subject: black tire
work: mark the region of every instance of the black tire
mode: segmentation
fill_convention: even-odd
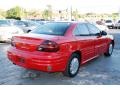
[[[112,55],[114,47],[114,44],[111,42],[109,45],[109,47],[106,53],[103,54],[108,57]],[[110,50],[111,47],[111,51]],[[112,45],[113,46],[111,46],[111,45]]]
[[[113,25],[112,27],[111,25],[111,29],[114,29]]]
[[[72,77],[76,76],[79,70],[80,66],[80,55],[75,53],[73,53],[68,61],[68,63],[64,72],[63,73],[64,75],[68,77]],[[70,69],[71,67],[71,63],[73,59],[73,58],[77,58],[78,60],[78,67],[75,73],[73,74]]]
[[[117,27],[114,28],[117,29]]]

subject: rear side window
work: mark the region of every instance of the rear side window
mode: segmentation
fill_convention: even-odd
[[[85,36],[90,34],[88,29],[86,25],[87,24],[82,23],[80,25],[79,23],[73,33],[75,34],[73,35],[80,36]]]
[[[52,35],[54,35],[63,36],[64,34],[70,26],[70,23],[59,23],[55,22],[57,23],[47,23],[43,25],[40,25],[39,27],[29,33],[43,34]]]

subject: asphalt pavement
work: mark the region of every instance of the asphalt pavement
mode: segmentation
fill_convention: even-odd
[[[14,65],[7,59],[6,52],[10,45],[9,44],[1,43],[0,44],[0,85],[36,85],[60,85],[81,85],[120,85],[120,30],[110,30],[109,33],[113,35],[114,35],[115,41],[115,48],[112,56],[111,57],[107,57],[103,56],[103,55],[81,66],[81,67],[77,76],[73,78],[69,78],[62,75],[62,73],[49,73],[32,70],[28,70],[18,66]]]

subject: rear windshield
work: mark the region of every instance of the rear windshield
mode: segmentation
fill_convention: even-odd
[[[106,20],[106,23],[111,23],[113,21],[109,20]]]
[[[50,35],[56,35],[63,36],[66,31],[70,26],[70,23],[47,23],[43,25],[40,25],[39,27],[29,33],[45,34]]]

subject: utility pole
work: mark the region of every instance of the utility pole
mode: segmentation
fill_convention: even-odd
[[[119,15],[119,20],[120,18],[120,6],[118,11]]]
[[[71,4],[68,10],[68,13],[69,21],[72,21],[72,6]]]
[[[71,22],[72,20],[72,5],[71,7]]]

